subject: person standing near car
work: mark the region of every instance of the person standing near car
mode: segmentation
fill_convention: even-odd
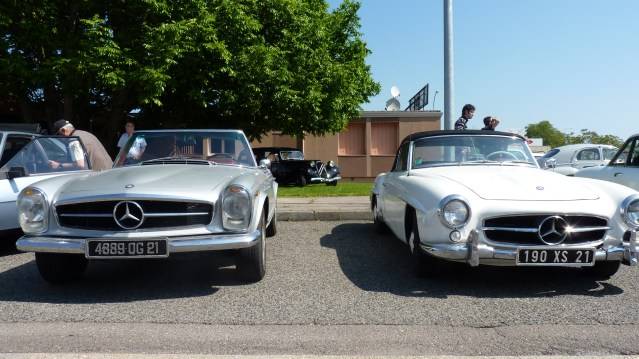
[[[466,104],[465,106],[464,104],[462,111],[462,115],[455,123],[454,129],[457,130],[466,130],[468,126],[467,125],[468,121],[474,116],[475,108],[472,104]]]
[[[483,130],[490,131],[495,131],[495,128],[499,125],[500,121],[496,118],[491,116],[486,116],[483,120],[485,126],[481,129]]]
[[[126,121],[125,126],[125,131],[120,137],[117,144],[118,152],[125,146],[129,138],[132,136],[135,131],[135,126],[134,121],[130,119]]]
[[[92,134],[86,131],[78,130],[68,121],[62,119],[55,122],[53,128],[53,133],[62,136],[75,136],[79,137],[86,150],[92,169],[97,171],[106,170],[112,168],[113,162],[101,142]],[[74,163],[68,164],[49,160],[49,164],[53,169],[70,165],[85,168],[86,164],[78,164],[84,158],[81,145],[76,140],[69,145],[71,158]]]

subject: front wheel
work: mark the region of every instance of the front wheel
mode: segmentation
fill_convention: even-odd
[[[602,262],[596,262],[594,266],[588,267],[582,269],[583,274],[594,279],[599,280],[606,280],[610,278],[617,273],[620,267],[621,263],[620,261],[606,261]]]
[[[418,225],[415,212],[412,216],[411,232],[408,239],[411,255],[411,259],[415,275],[419,277],[431,277],[436,274],[441,270],[440,266],[436,258],[425,253],[424,252],[420,245],[421,241],[420,239]]]
[[[307,183],[306,177],[303,175],[299,175],[296,182],[297,186],[302,187],[304,187]]]
[[[272,237],[276,235],[277,233],[277,211],[275,210],[273,214],[273,218],[272,218],[271,222],[266,229],[266,237]]]
[[[252,283],[260,281],[265,275],[265,249],[266,239],[265,216],[262,216],[258,228],[260,233],[260,237],[255,245],[251,247],[240,249],[239,252],[236,266],[242,278],[246,281]]]
[[[73,254],[43,253],[35,253],[36,264],[41,275],[47,282],[54,284],[62,283],[81,278],[85,271],[88,263],[86,259],[83,255]]]

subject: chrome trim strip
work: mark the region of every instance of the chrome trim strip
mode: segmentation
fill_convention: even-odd
[[[55,206],[59,206],[73,204],[79,204],[91,202],[106,202],[111,201],[115,202],[122,201],[140,201],[169,202],[180,202],[185,203],[189,202],[215,205],[215,202],[200,199],[181,196],[150,194],[148,194],[114,193],[116,194],[108,194],[92,196],[79,196],[56,201]]]
[[[605,226],[601,226],[597,227],[581,227],[573,228],[566,232],[571,233],[579,233],[597,231],[606,230],[606,231],[611,229],[611,227]]]
[[[191,213],[145,213],[145,217],[149,218],[164,217],[180,217],[197,216],[201,216],[210,215],[210,213],[208,212],[193,212]]]
[[[485,227],[481,229],[484,231],[507,231],[511,232],[530,233],[536,233],[538,232],[538,228],[529,228],[523,227],[519,228],[513,227]]]
[[[99,218],[113,218],[113,215],[111,214],[90,213],[77,214],[71,213],[69,214],[60,214],[59,217],[82,218],[80,217]]]
[[[504,231],[524,233],[537,233],[539,228],[520,227],[522,228],[512,227],[485,227],[481,229],[484,231]],[[598,227],[579,227],[573,228],[567,233],[579,233],[597,231],[606,230],[610,230],[612,227],[603,226]]]

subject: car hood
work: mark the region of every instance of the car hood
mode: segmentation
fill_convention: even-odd
[[[169,164],[163,165],[133,166],[113,169],[108,171],[98,172],[71,180],[60,190],[58,200],[63,200],[78,197],[128,193],[157,195],[161,194],[190,197],[200,196],[204,197],[219,187],[225,185],[235,178],[249,172],[250,169],[239,167],[223,166]]]
[[[584,181],[559,174],[530,167],[512,166],[494,166],[475,165],[471,166],[461,166],[439,167],[417,170],[410,173],[424,177],[433,176],[442,177],[466,187],[480,197],[487,200],[545,201],[595,200],[599,198],[598,192]]]

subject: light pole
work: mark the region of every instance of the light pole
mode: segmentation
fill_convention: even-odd
[[[434,95],[433,102],[433,112],[435,109],[435,105],[436,97],[438,93],[438,90],[436,90]]]
[[[444,113],[444,129],[448,130],[453,129],[454,97],[454,79],[453,56],[453,0],[444,0],[444,81],[445,100]]]

